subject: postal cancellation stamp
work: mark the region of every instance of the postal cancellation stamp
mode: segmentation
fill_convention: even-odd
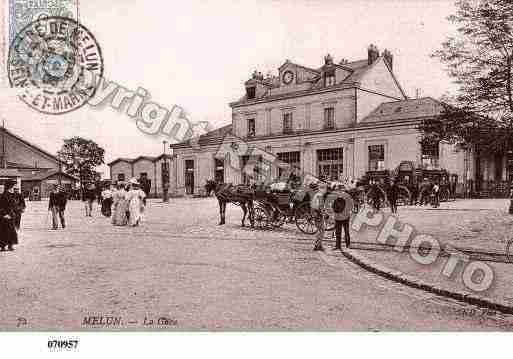
[[[7,70],[10,86],[22,89],[22,93],[18,96],[28,105],[39,112],[49,114],[63,114],[77,109],[86,103],[95,93],[98,80],[103,74],[103,60],[101,50],[93,34],[75,20],[63,17],[42,17],[32,22],[19,31],[10,46]]]

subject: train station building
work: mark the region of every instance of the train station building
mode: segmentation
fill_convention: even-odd
[[[174,152],[174,162],[171,168],[171,192],[179,194],[197,194],[209,179],[237,184],[279,177],[284,173],[280,166],[265,164],[275,158],[300,172],[335,180],[359,179],[370,171],[392,170],[402,163],[409,163],[415,168],[436,170],[445,169],[458,184],[457,191],[462,193],[468,184],[509,181],[510,168],[505,158],[474,158],[473,153],[448,144],[422,145],[419,124],[439,114],[442,107],[438,101],[429,97],[411,99],[407,97],[393,72],[393,55],[387,50],[380,53],[376,46],[372,45],[367,48],[367,57],[356,61],[337,60],[326,54],[320,67],[307,67],[287,60],[277,69],[277,74],[264,76],[257,71],[245,82],[243,96],[229,104],[232,110],[232,120],[230,124],[202,136],[194,144],[189,141],[171,145]]]

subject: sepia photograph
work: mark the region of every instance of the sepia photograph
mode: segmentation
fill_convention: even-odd
[[[177,2],[157,0],[2,0],[0,11],[0,315],[0,347],[10,342],[8,335],[41,334],[33,343],[47,353],[79,351],[86,334],[106,338],[115,333],[125,335],[126,349],[150,332],[174,335],[265,333],[288,334],[299,346],[316,339],[349,344],[354,332],[360,346],[370,347],[379,332],[402,334],[510,332],[513,328],[513,7],[511,0],[235,0]]]

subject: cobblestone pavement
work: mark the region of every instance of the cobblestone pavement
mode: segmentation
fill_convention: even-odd
[[[23,218],[19,245],[14,252],[0,253],[0,299],[3,309],[0,313],[0,329],[5,330],[373,330],[507,330],[513,329],[513,318],[483,310],[400,285],[369,273],[348,261],[339,253],[328,251],[329,262],[312,250],[311,239],[300,233],[291,224],[278,231],[259,231],[240,227],[241,210],[230,204],[227,209],[227,225],[218,227],[217,201],[211,199],[174,199],[168,204],[151,201],[145,222],[140,228],[114,227],[96,211],[94,218],[85,218],[80,201],[71,201],[67,210],[68,226],[65,230],[52,231],[48,229],[46,202],[29,202],[27,211]]]

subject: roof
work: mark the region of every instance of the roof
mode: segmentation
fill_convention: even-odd
[[[125,162],[129,164],[132,164],[141,160],[147,160],[151,162],[155,162],[160,160],[161,159],[165,156],[166,158],[170,158],[173,156],[166,154],[167,155],[162,154],[158,156],[148,156],[142,155],[135,158],[128,158],[124,157],[122,158],[118,158],[108,163],[107,165],[110,166],[114,165],[116,163],[121,162]]]
[[[229,124],[222,127],[218,128],[203,135],[199,136],[199,145],[205,145],[218,143],[222,141],[226,136],[232,132],[232,124]],[[179,143],[170,145],[171,148],[184,147],[190,146],[190,139]]]
[[[65,163],[62,161],[54,155],[44,150],[38,146],[24,139],[19,136],[8,130],[4,127],[0,127],[0,132],[2,131],[6,134],[14,138],[28,146],[32,148],[46,156],[49,157],[57,162]]]
[[[401,120],[425,117],[433,117],[439,115],[442,110],[442,104],[431,97],[425,97],[423,98],[402,100],[382,103],[360,122],[365,123],[387,121]]]
[[[54,170],[41,171],[34,174],[30,176],[26,176],[26,177],[22,179],[25,181],[37,181],[44,180],[54,175],[59,174],[65,177],[78,181],[79,179],[76,177],[64,172],[58,170],[52,169]]]
[[[19,169],[11,168],[0,168],[0,177],[21,177],[22,175],[22,173],[17,170]]]
[[[272,89],[277,86],[269,86],[269,91],[255,99],[248,101],[246,95],[242,96],[239,100],[230,103],[230,106],[234,106],[242,104],[286,98],[292,96],[302,95],[311,93],[313,91],[320,91],[335,88],[353,87],[356,86],[358,81],[377,61],[375,61],[371,64],[368,63],[368,59],[363,59],[350,62],[344,62],[339,64],[333,63],[330,67],[336,68],[334,67],[342,68],[350,72],[348,76],[337,83],[335,86],[325,87],[321,75],[326,65],[324,65],[317,69],[312,68],[297,64],[288,60],[279,68],[280,70],[287,65],[292,65],[298,67],[317,75],[309,80],[305,80],[302,82],[310,82],[312,86],[308,89],[304,89],[296,91],[275,94],[274,95]]]

